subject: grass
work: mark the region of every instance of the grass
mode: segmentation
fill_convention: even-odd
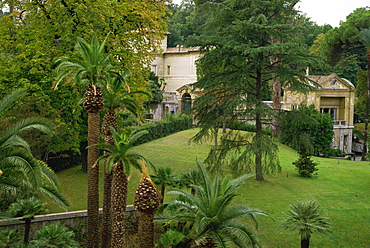
[[[332,236],[313,233],[311,241],[311,247],[334,247],[338,248],[367,247],[370,242],[369,229],[370,211],[370,198],[369,194],[370,179],[370,167],[369,162],[353,161],[313,157],[319,164],[318,175],[311,178],[300,178],[291,163],[297,159],[295,151],[281,144],[279,154],[282,171],[280,175],[265,176],[265,182],[258,182],[252,178],[239,190],[240,196],[235,199],[235,204],[244,204],[252,208],[257,208],[269,214],[271,218],[259,217],[259,229],[255,230],[263,246],[267,248],[290,247],[299,247],[299,234],[287,232],[280,233],[279,224],[284,218],[289,205],[296,200],[316,200],[322,209],[327,210],[326,216],[331,219],[333,230]],[[157,167],[171,167],[176,175],[196,167],[196,158],[203,160],[206,156],[209,148],[208,144],[196,145],[187,143],[189,139],[197,130],[188,130],[135,147],[137,151],[149,158]],[[69,210],[77,210],[86,209],[87,174],[81,172],[79,166],[58,173],[64,194],[72,204]],[[129,191],[128,204],[132,204],[134,193],[140,177],[138,172],[133,171],[129,184]],[[57,212],[61,210],[50,204],[50,212]],[[240,174],[246,173],[241,170]]]

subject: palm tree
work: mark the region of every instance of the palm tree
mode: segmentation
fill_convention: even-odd
[[[124,71],[123,73],[114,73],[113,77],[108,81],[104,82],[102,89],[104,97],[104,104],[107,109],[106,113],[105,113],[102,125],[102,133],[104,136],[104,142],[110,145],[114,145],[114,139],[109,127],[111,127],[117,131],[118,126],[116,112],[124,107],[135,115],[137,115],[138,109],[138,104],[131,96],[134,94],[138,94],[145,93],[140,91],[130,92],[130,88],[127,82],[127,79],[130,75],[128,71]],[[101,247],[104,248],[109,247],[111,238],[111,196],[112,174],[104,168],[104,183],[103,206],[102,231]]]
[[[366,28],[368,29],[362,29],[360,32],[360,39],[366,48],[367,52],[368,71],[368,75],[367,79],[368,81],[368,85],[366,107],[366,112],[364,138],[364,143],[362,155],[362,160],[365,160],[365,157],[367,152],[367,148],[368,144],[367,145],[368,137],[368,125],[369,121],[370,103],[370,28]]]
[[[165,192],[166,187],[169,186],[175,186],[178,180],[173,174],[172,176],[172,168],[168,167],[157,167],[154,175],[151,175],[151,177],[154,183],[160,187],[160,192],[162,196],[161,200],[161,204],[163,203],[163,199]]]
[[[7,212],[9,212],[12,216],[13,217],[19,217],[23,218],[21,220],[25,222],[24,240],[24,244],[28,244],[29,240],[29,237],[31,222],[34,218],[35,215],[45,210],[45,203],[43,203],[38,199],[34,197],[30,197],[32,198],[18,200],[17,202],[11,204]]]
[[[114,145],[106,144],[101,144],[105,154],[99,158],[99,161],[104,160],[106,164],[106,168],[108,173],[112,171],[113,174],[111,200],[112,216],[112,232],[111,247],[122,247],[124,239],[123,233],[127,198],[127,188],[128,176],[130,173],[130,167],[132,166],[137,169],[141,170],[140,160],[144,160],[147,164],[152,164],[144,158],[141,154],[130,150],[133,146],[136,140],[148,132],[147,130],[133,133],[131,129],[125,129],[120,132],[115,131],[113,127],[109,127],[114,139]]]
[[[30,147],[27,142],[18,135],[24,131],[32,129],[36,129],[47,134],[53,135],[54,124],[49,120],[42,118],[35,117],[22,120],[1,130],[0,135],[0,191],[16,191],[21,186],[28,187],[39,193],[43,194],[53,200],[60,206],[64,208],[68,207],[68,201],[59,193],[57,179],[54,173],[44,162],[40,161],[33,157]],[[5,121],[7,110],[18,100],[22,99],[27,93],[27,89],[19,89],[4,97],[0,102],[0,120]]]
[[[315,201],[307,200],[309,201],[298,201],[292,204],[287,214],[288,217],[283,221],[282,226],[283,230],[298,231],[301,237],[301,248],[308,248],[310,243],[311,234],[315,231],[322,233],[330,233],[330,223],[326,221],[328,218],[321,216],[326,212],[319,209],[319,205],[317,205]]]
[[[21,242],[21,238],[17,236],[19,235],[18,234],[15,230],[9,229],[11,230],[4,230],[0,231],[0,247],[4,248],[15,247]]]
[[[30,247],[45,248],[53,247],[64,248],[76,248],[80,247],[79,243],[74,240],[74,232],[58,222],[56,223],[47,225],[36,231],[36,238],[30,242]]]
[[[142,176],[139,184],[136,191],[134,200],[134,204],[135,208],[139,213],[138,225],[139,247],[142,248],[154,248],[154,216],[157,209],[162,201],[162,197],[157,188],[149,176],[147,168],[145,164],[141,161],[142,169]]]
[[[239,178],[232,180],[230,174],[223,179],[217,174],[212,181],[202,163],[197,161],[199,170],[201,171],[201,185],[191,185],[195,190],[195,195],[187,191],[181,190],[176,190],[168,192],[168,194],[178,194],[180,197],[171,202],[165,203],[168,209],[172,206],[177,208],[174,210],[170,210],[158,215],[156,219],[160,221],[164,221],[170,224],[185,220],[188,224],[189,233],[186,239],[181,242],[177,247],[188,247],[203,243],[204,247],[215,247],[214,244],[223,247],[229,247],[233,244],[237,247],[257,247],[258,243],[253,233],[248,229],[246,225],[237,220],[244,217],[250,217],[257,224],[256,215],[267,215],[259,210],[252,209],[244,205],[233,206],[232,201],[237,195],[236,193],[238,189],[246,179],[253,175],[245,175]]]
[[[98,146],[100,131],[100,117],[99,113],[103,106],[102,92],[100,88],[104,82],[108,80],[110,76],[110,71],[112,67],[111,62],[111,56],[104,51],[107,38],[100,44],[97,37],[93,36],[90,43],[79,37],[75,48],[78,52],[81,58],[73,58],[63,57],[56,60],[57,63],[61,63],[55,68],[58,74],[55,86],[56,89],[61,81],[70,82],[87,85],[83,106],[88,113],[88,202],[88,230],[87,247],[99,247],[99,236],[98,229],[99,223],[98,219],[99,197],[98,189],[99,173],[99,166],[95,163],[99,157],[99,151]]]

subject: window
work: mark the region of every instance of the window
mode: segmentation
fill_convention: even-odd
[[[291,105],[291,110],[295,110],[298,109],[298,105]]]
[[[169,64],[167,67],[167,75],[171,75],[171,67]]]
[[[321,108],[320,111],[322,113],[329,113],[331,117],[333,120],[337,120],[337,109],[335,108]]]

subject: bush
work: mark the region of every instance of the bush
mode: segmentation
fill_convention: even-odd
[[[304,177],[310,178],[314,172],[316,172],[315,175],[317,175],[318,168],[315,167],[319,164],[311,160],[310,156],[306,155],[301,155],[298,160],[292,163],[293,164],[296,166],[296,169],[301,176]]]
[[[22,199],[26,199],[32,197],[36,197],[37,193],[32,189],[26,186],[21,186],[15,191],[8,190],[0,191],[0,211],[6,211],[12,203],[14,203],[18,200]]]
[[[331,148],[330,147],[326,155],[326,156],[333,157],[343,157],[347,154],[346,153],[339,149]]]
[[[0,247],[5,247],[3,248],[10,247],[17,247],[17,246],[22,240],[18,235],[18,234],[15,230],[9,229],[11,230],[4,230],[0,231]]]
[[[134,144],[137,145],[145,143],[159,138],[167,136],[174,133],[192,128],[192,118],[187,115],[169,115],[166,119],[158,121],[151,121],[142,126],[133,126],[131,127],[133,131],[142,130],[146,130],[150,133],[144,135],[138,139]]]
[[[55,224],[50,224],[45,226],[36,232],[36,239],[31,241],[30,247],[35,247],[41,248],[39,247],[56,248],[76,248],[80,247],[78,243],[74,239],[74,233],[66,227],[58,223]]]
[[[297,150],[301,147],[302,137],[308,138],[308,141],[312,144],[313,148],[313,154],[318,156],[322,155],[326,155],[331,145],[333,136],[334,134],[333,129],[333,125],[331,117],[327,114],[320,113],[315,109],[314,105],[306,106],[301,104],[298,110],[289,111],[282,114],[280,124],[281,122],[281,137],[280,139],[282,143],[288,145]]]

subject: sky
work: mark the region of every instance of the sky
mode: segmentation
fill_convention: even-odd
[[[319,25],[329,24],[334,27],[338,27],[341,21],[345,21],[347,16],[351,13],[357,8],[370,6],[370,0],[301,0],[297,5],[298,9],[303,12],[315,22]]]
[[[333,27],[338,27],[340,22],[341,21],[345,21],[347,16],[351,13],[357,8],[369,6],[370,8],[370,0],[302,0],[297,4],[297,8],[299,5],[299,10],[307,14],[305,15],[311,18],[311,20],[315,22],[319,25],[329,24]],[[182,0],[173,0],[174,3],[180,4]]]

